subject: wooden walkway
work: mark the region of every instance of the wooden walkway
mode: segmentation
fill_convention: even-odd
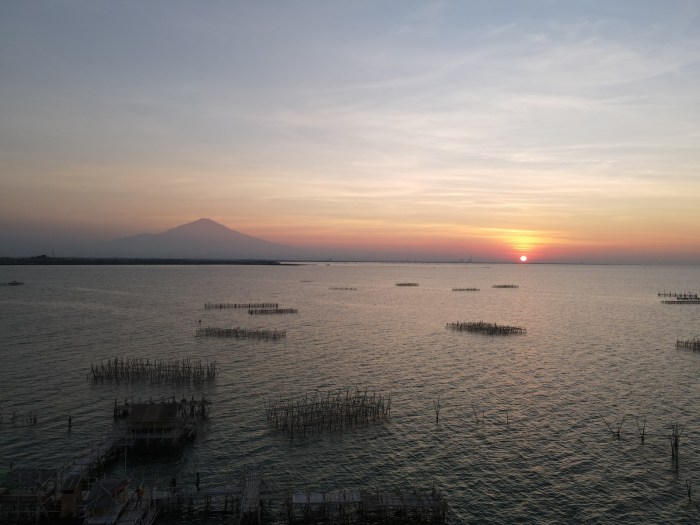
[[[320,523],[334,524],[341,523],[392,522],[396,520],[413,523],[443,523],[447,522],[448,508],[447,501],[441,493],[434,490],[427,492],[407,491],[346,490],[323,492],[314,492],[290,490],[273,490],[265,479],[261,470],[247,469],[237,484],[199,490],[184,487],[173,491],[160,490],[153,493],[155,505],[165,510],[181,512],[185,504],[189,509],[195,506],[206,513],[227,513],[236,516],[236,523],[263,523],[268,512],[278,517],[286,516],[288,523]]]
[[[262,481],[262,471],[258,470],[246,470],[244,473],[242,497],[241,500],[241,510],[239,522],[244,518],[257,518],[258,523],[260,520],[260,497]]]
[[[129,500],[126,508],[116,521],[116,525],[151,525],[156,519],[159,510],[157,506],[150,504],[152,495],[150,489],[145,489],[139,502],[135,492]]]
[[[126,428],[121,429],[116,429],[113,431],[95,447],[85,451],[75,459],[64,469],[63,474],[64,479],[73,476],[77,476],[86,477],[93,469],[115,457],[119,452],[121,446],[125,443],[126,437]]]
[[[295,493],[290,495],[287,503],[289,522],[314,523],[318,522],[331,523],[354,523],[377,522],[398,520],[403,522],[418,523],[443,523],[447,520],[448,507],[445,498],[435,490],[430,493],[406,492],[392,492],[348,490],[320,493]]]

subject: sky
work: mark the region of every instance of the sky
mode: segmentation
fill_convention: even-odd
[[[531,262],[700,263],[700,2],[693,0],[649,0],[277,1],[193,1],[8,0],[0,2],[0,255],[14,255],[74,239],[104,240],[147,232],[157,233],[206,216],[232,229],[273,242],[302,247],[323,247],[330,253],[435,260],[467,259],[512,261],[525,254]]]

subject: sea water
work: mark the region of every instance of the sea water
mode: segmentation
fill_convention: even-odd
[[[132,458],[113,468],[142,479],[178,477],[179,485],[193,484],[197,472],[204,488],[237,480],[246,466],[260,468],[281,487],[299,491],[348,489],[441,491],[449,499],[450,523],[694,523],[700,521],[700,397],[700,352],[675,348],[676,340],[700,337],[700,305],[662,305],[658,292],[700,292],[700,268],[689,266],[584,266],[572,265],[313,263],[271,266],[0,266],[0,281],[23,280],[25,285],[0,288],[0,472],[10,466],[60,467],[110,431],[114,400],[204,396],[211,402],[211,417],[183,452],[149,460]],[[265,401],[279,397],[358,388],[391,396],[391,418],[385,422],[294,438],[284,435],[266,420]],[[115,357],[217,361],[217,380],[200,386],[90,382],[90,366]],[[200,325],[286,330],[286,337],[275,342],[194,337]],[[481,321],[525,327],[525,335],[493,336],[448,330],[447,322]],[[205,302],[274,302],[298,312],[285,315],[249,315],[246,309],[205,310]],[[669,437],[673,423],[683,428],[677,465],[672,459]],[[686,481],[696,490],[692,502],[687,497]],[[23,422],[27,414],[36,414],[36,425]],[[607,427],[620,428],[619,440]],[[645,423],[644,443],[637,427]],[[493,288],[506,283],[518,288]],[[408,281],[419,286],[395,286]],[[480,291],[452,291],[470,287]],[[435,403],[441,407],[437,423]]]

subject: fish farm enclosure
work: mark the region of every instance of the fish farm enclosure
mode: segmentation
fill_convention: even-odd
[[[3,335],[0,410],[0,521],[145,524],[150,523],[510,523],[515,522],[696,523],[700,517],[700,269],[693,267],[539,265],[312,263],[300,265],[234,266],[4,267],[0,282],[23,285],[0,287],[0,331]]]

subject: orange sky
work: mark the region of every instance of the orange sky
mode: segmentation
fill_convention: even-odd
[[[356,250],[358,254],[395,253],[397,258],[513,260],[526,253],[532,262],[700,262],[700,77],[698,73],[700,4],[690,1],[553,4],[524,0],[475,4],[459,2],[355,3],[270,4],[173,4],[156,0],[147,4],[6,3],[0,6],[0,113],[0,254],[16,255],[23,238],[54,245],[71,238],[107,239],[145,232],[159,232],[205,216],[236,230],[282,244]]]

